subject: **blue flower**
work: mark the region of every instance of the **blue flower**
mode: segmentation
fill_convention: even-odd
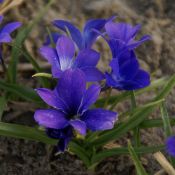
[[[106,32],[105,35],[98,32],[97,33],[103,37],[105,39],[109,46],[111,50],[112,56],[113,58],[110,64],[111,69],[111,73],[106,73],[106,83],[107,85],[120,90],[134,90],[146,87],[150,84],[150,77],[148,73],[142,69],[141,69],[138,61],[136,56],[134,52],[134,48],[138,47],[140,44],[149,39],[150,39],[150,35],[145,35],[138,41],[135,40],[136,35],[137,33],[140,29],[140,25],[133,27],[130,25],[126,23],[115,23],[111,21],[110,21],[105,24],[105,28]],[[106,36],[107,33],[107,38]]]
[[[9,43],[13,40],[12,39],[10,35],[12,32],[21,26],[21,23],[19,22],[12,22],[10,23],[9,23],[5,25],[0,27],[0,59],[2,59],[2,55],[1,46],[3,43]],[[0,16],[0,23],[2,22],[3,18],[3,16]]]
[[[62,30],[65,32],[68,30],[69,31],[71,36],[73,40],[76,44],[80,50],[87,48],[91,48],[91,47],[95,41],[98,36],[98,34],[92,30],[95,29],[99,31],[100,31],[104,28],[105,24],[113,19],[113,16],[112,18],[106,19],[92,19],[86,22],[86,23],[83,29],[83,32],[82,32],[76,27],[74,25],[67,21],[61,20],[55,20],[53,21],[53,25]]]
[[[150,39],[150,36],[148,35],[144,35],[140,40],[136,41],[135,38],[137,34],[141,27],[141,25],[138,25],[134,26],[134,27],[129,24],[125,23],[115,23],[111,21],[110,21],[105,24],[105,28],[106,32],[110,39],[118,40],[119,41],[126,45],[128,49],[133,49],[137,47],[145,41]]]
[[[111,73],[106,73],[106,81],[107,85],[120,90],[134,90],[146,87],[147,86],[150,84],[150,77],[148,73],[140,68],[140,67],[135,54],[134,51],[125,49],[125,51],[120,53],[119,55],[112,59],[111,64],[110,62],[111,69]]]
[[[167,153],[174,157],[175,157],[175,136],[171,136],[167,138],[169,139],[166,140],[166,149]]]
[[[0,30],[0,43],[8,43],[12,41],[12,39],[10,35],[12,32],[21,26],[21,23],[19,22],[12,22],[10,23],[9,23],[3,26],[3,28],[1,25]],[[0,16],[0,23],[2,22],[3,18],[3,16]]]
[[[0,3],[3,3],[4,1],[5,0],[0,0]]]
[[[53,107],[53,109],[41,109],[36,111],[34,115],[35,120],[39,125],[44,126],[49,137],[55,138],[59,139],[58,148],[61,152],[65,150],[69,142],[74,136],[74,130],[83,135],[86,135],[86,130],[89,129],[93,131],[105,130],[113,128],[114,122],[116,121],[117,115],[116,113],[108,110],[100,109],[90,109],[90,106],[95,103],[101,90],[99,85],[94,85],[96,84],[91,85],[87,90],[86,87],[86,82],[84,73],[79,69],[74,70],[70,69],[64,72],[61,76],[59,80],[58,84],[54,90],[44,89],[46,88],[41,88],[37,89],[37,92],[42,99],[49,105]]]
[[[104,75],[96,68],[96,66],[100,57],[100,54],[94,50],[90,49],[84,49],[79,52],[76,58],[74,58],[75,54],[75,49],[74,42],[69,38],[65,36],[61,36],[57,41],[56,45],[56,49],[48,46],[44,46],[40,48],[40,52],[43,57],[52,65],[52,71],[53,77],[58,78],[60,77],[65,70],[70,69],[70,68],[75,69],[79,68],[80,69],[85,73],[87,82],[88,81],[99,81],[103,79],[104,79]]]

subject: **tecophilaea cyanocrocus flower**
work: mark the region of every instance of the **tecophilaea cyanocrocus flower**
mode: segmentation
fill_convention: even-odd
[[[3,43],[9,43],[13,40],[12,39],[10,35],[12,32],[21,26],[21,23],[19,22],[10,22],[12,23],[4,24],[6,25],[0,27],[0,59],[2,59],[1,46]],[[0,23],[2,22],[3,18],[3,16],[0,16]]]
[[[100,92],[100,86],[95,84],[86,89],[86,82],[84,73],[79,69],[74,69],[76,70],[69,69],[62,74],[56,87],[53,91],[48,89],[43,88],[37,89],[37,92],[40,96],[46,103],[55,109],[44,109],[36,111],[34,117],[38,124],[45,127],[47,131],[48,136],[59,139],[58,147],[60,151],[64,151],[68,143],[73,136],[73,130],[75,130],[84,136],[86,134],[86,130],[89,129],[92,131],[105,130],[113,128],[114,123],[116,120],[117,114],[111,111],[102,109],[89,109],[92,104],[94,104],[97,99]]]
[[[171,136],[167,138],[166,143],[166,149],[167,153],[174,157],[175,157],[175,136]]]
[[[106,81],[107,85],[120,90],[134,90],[146,87],[147,86],[150,84],[150,77],[148,73],[140,68],[140,67],[135,54],[134,51],[125,49],[125,51],[119,54],[119,55],[112,59],[111,64],[110,62],[111,69],[111,73],[106,73]]]
[[[12,41],[12,39],[10,35],[12,32],[21,26],[21,23],[19,22],[12,22],[10,23],[9,23],[5,25],[0,27],[0,43],[8,43]],[[0,23],[2,22],[3,18],[3,16],[0,16]]]
[[[146,87],[150,84],[150,78],[149,74],[145,71],[141,69],[138,61],[134,52],[134,48],[135,48],[145,41],[151,38],[149,37],[151,36],[147,35],[143,36],[139,41],[135,41],[135,37],[137,33],[140,28],[140,24],[134,27],[126,23],[115,23],[111,21],[109,21],[109,22],[105,24],[105,28],[108,38],[105,39],[109,45],[112,53],[113,58],[110,64],[111,69],[111,73],[106,73],[106,81],[107,85],[120,90],[134,90]],[[103,37],[105,37],[104,34]]]
[[[133,49],[135,48],[145,41],[151,38],[150,37],[149,35],[144,35],[140,40],[136,41],[135,39],[136,35],[140,29],[141,27],[141,25],[138,25],[134,26],[134,27],[129,24],[125,23],[117,23],[110,21],[105,24],[105,28],[106,32],[110,39],[114,39],[119,41],[126,45],[125,47],[127,47],[129,49]]]
[[[82,33],[79,29],[69,22],[64,20],[55,20],[53,21],[53,25],[66,32],[67,30],[69,31],[71,36],[73,40],[76,44],[80,50],[87,48],[91,48],[91,47],[95,41],[98,36],[98,34],[92,30],[95,29],[99,31],[101,31],[104,27],[107,22],[113,19],[113,16],[112,18],[106,19],[92,19],[86,22],[86,23],[83,29],[83,31]]]
[[[43,57],[51,64],[52,68],[52,73],[53,77],[58,78],[59,78],[64,71],[71,68],[75,69],[79,68],[80,69],[85,73],[87,82],[88,81],[99,81],[103,79],[104,79],[104,75],[96,68],[96,66],[100,57],[100,54],[94,50],[90,49],[84,49],[80,51],[79,52],[76,58],[74,58],[75,54],[75,46],[73,41],[69,38],[65,36],[61,36],[57,41],[56,45],[56,49],[48,46],[44,46],[40,48],[40,52]]]

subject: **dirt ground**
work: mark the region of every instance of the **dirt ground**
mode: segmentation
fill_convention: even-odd
[[[142,29],[139,35],[150,34],[153,39],[137,49],[137,54],[142,65],[145,69],[151,73],[154,73],[154,77],[161,77],[167,75],[172,75],[175,71],[175,20],[175,0],[88,0],[57,0],[54,4],[43,18],[39,25],[34,29],[26,43],[29,50],[31,50],[36,59],[45,65],[36,50],[42,45],[44,37],[43,32],[47,35],[45,27],[48,26],[53,19],[65,19],[70,20],[81,27],[85,20],[92,18],[96,18],[101,17],[106,18],[116,14],[117,17],[116,21],[120,21],[129,22],[133,24],[142,23]],[[135,175],[134,166],[131,160],[126,156],[117,156],[109,158],[100,163],[95,173],[87,171],[81,160],[79,160],[76,156],[65,153],[54,157],[54,155],[51,148],[44,144],[30,141],[8,138],[4,137],[0,137],[0,175],[35,175],[39,174],[48,175],[92,175]],[[3,117],[3,121],[31,125],[31,126],[35,125],[33,118],[33,113],[36,107],[32,103],[10,102]],[[19,7],[10,11],[6,14],[7,20],[19,20],[26,23],[34,18],[39,10],[48,1],[40,0],[36,0],[32,1],[26,1]],[[19,67],[18,83],[23,83],[31,87],[36,88],[37,84],[36,80],[31,78],[32,72],[30,65],[26,64],[24,58],[21,58],[20,66],[22,64],[25,68]],[[148,145],[155,145],[164,141],[164,136],[161,129],[150,129],[142,132],[142,143]],[[161,168],[151,155],[148,155],[142,158],[142,161],[149,174],[153,174],[161,169]],[[110,59],[107,46],[103,44],[100,40],[97,47],[97,49],[106,51],[102,56],[102,60],[99,66],[105,72],[105,66],[109,61]],[[175,88],[167,99],[167,105],[170,116],[175,116]],[[142,102],[150,98],[150,95],[144,95],[143,98],[139,98],[138,102]],[[160,117],[158,112],[153,115],[159,117]],[[129,133],[125,139],[130,137]],[[121,105],[121,109],[126,106]],[[6,58],[7,63],[9,58]],[[116,141],[120,143],[121,141]]]

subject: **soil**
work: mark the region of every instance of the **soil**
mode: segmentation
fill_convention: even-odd
[[[84,21],[90,18],[96,18],[101,17],[106,18],[116,14],[117,17],[116,21],[122,21],[134,24],[138,23],[142,24],[142,29],[139,35],[148,34],[152,35],[152,40],[147,42],[137,49],[137,54],[141,64],[148,71],[154,74],[155,78],[161,77],[175,73],[175,36],[174,38],[175,30],[175,0],[98,0],[57,0],[43,17],[42,21],[35,27],[26,43],[27,48],[31,51],[35,58],[48,68],[37,52],[37,50],[43,43],[44,37],[47,33],[45,27],[48,26],[51,28],[50,22],[54,19],[66,19],[73,22],[82,28]],[[55,157],[51,148],[44,144],[31,141],[2,137],[0,137],[0,175],[35,175],[39,174],[50,175],[118,175],[135,175],[133,162],[126,156],[116,156],[108,158],[99,164],[95,172],[88,171],[81,161],[74,155],[68,153],[60,154]],[[36,108],[33,104],[26,102],[9,102],[8,106],[3,116],[3,121],[24,124],[34,126],[33,113]],[[22,5],[11,10],[5,15],[7,20],[18,20],[27,23],[35,17],[39,9],[43,7],[48,2],[41,0],[35,0],[29,2],[25,1]],[[34,88],[38,86],[37,80],[31,78],[33,71],[30,65],[26,63],[25,59],[21,56],[20,63],[22,65],[19,69],[18,82]],[[162,129],[150,129],[142,132],[142,144],[149,145],[156,145],[164,142],[165,138]],[[162,169],[151,154],[146,156],[142,157],[142,161],[149,174],[153,174]],[[106,50],[102,56],[102,60],[99,66],[105,72],[105,66],[110,60],[107,46],[100,41],[96,47],[100,50]],[[170,116],[174,116],[175,112],[175,88],[167,99],[167,105]],[[143,103],[153,96],[146,94],[137,99],[139,103]],[[117,110],[121,111],[129,105],[127,103],[124,105],[118,105]],[[158,110],[152,117],[160,117]],[[130,138],[132,134],[128,134],[124,139]],[[123,143],[123,140],[117,140],[116,143]],[[5,60],[8,64],[9,57]]]

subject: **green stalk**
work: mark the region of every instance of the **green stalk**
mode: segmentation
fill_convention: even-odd
[[[109,100],[112,90],[112,88],[111,88],[107,91],[106,95],[106,99],[104,105],[105,110],[106,109],[108,105]]]
[[[134,136],[134,142],[136,147],[139,147],[140,145],[140,131],[139,127],[135,127],[137,128],[134,128],[133,132]],[[135,95],[134,91],[131,91],[131,102],[132,110],[133,110],[137,107],[136,102]]]
[[[139,159],[139,158],[136,153],[130,142],[128,142],[128,150],[131,157],[135,165],[137,174],[140,175],[148,175],[145,170]]]

